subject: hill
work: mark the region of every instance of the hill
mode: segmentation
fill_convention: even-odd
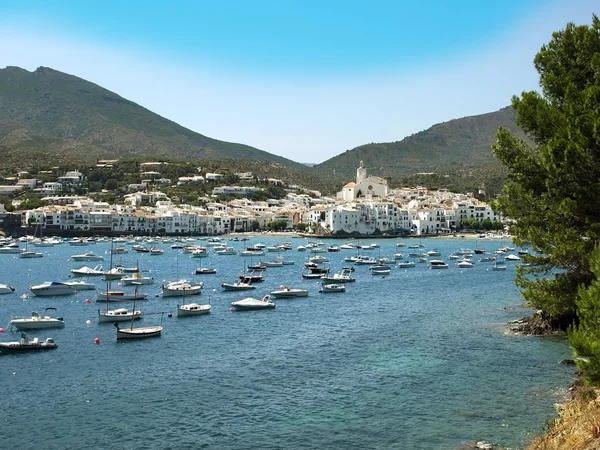
[[[178,158],[218,160],[225,159],[259,160],[282,165],[297,171],[311,170],[304,165],[246,145],[216,140],[187,129],[101,87],[80,78],[42,66],[33,72],[16,67],[0,68],[0,164],[6,166],[25,165],[31,162],[39,164],[51,164],[119,158]]]
[[[521,138],[527,139],[525,133],[516,126],[516,115],[512,107],[505,107],[496,112],[462,118],[434,125],[428,129],[412,135],[400,141],[388,143],[374,143],[363,145],[347,151],[314,167],[322,175],[341,177],[346,181],[354,179],[356,170],[361,160],[369,170],[369,174],[385,177],[400,178],[414,175],[420,172],[433,172],[440,175],[457,173],[485,168],[484,172],[494,171],[494,167],[501,171],[500,164],[492,153],[491,146],[495,141],[495,134],[499,127],[503,126]]]

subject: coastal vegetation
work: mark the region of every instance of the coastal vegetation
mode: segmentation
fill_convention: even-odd
[[[600,384],[600,333],[597,326],[600,321],[600,218],[598,207],[600,194],[600,51],[600,20],[593,14],[592,24],[580,26],[570,23],[562,30],[554,33],[550,42],[542,47],[533,62],[540,76],[540,92],[529,91],[511,100],[517,115],[517,123],[536,144],[531,144],[504,128],[499,129],[493,151],[509,171],[503,194],[495,201],[495,207],[504,215],[511,218],[510,230],[517,245],[531,247],[534,252],[525,259],[531,266],[520,268],[516,280],[529,306],[536,308],[552,327],[567,330],[577,365],[585,380],[581,392],[560,410],[560,417],[550,427],[548,433],[532,444],[531,449],[572,449],[591,448],[600,436],[600,414],[596,398]]]

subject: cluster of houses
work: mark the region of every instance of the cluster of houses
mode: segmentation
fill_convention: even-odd
[[[287,229],[293,229],[299,224],[305,224],[305,229],[321,234],[401,234],[424,235],[450,233],[459,228],[464,219],[500,221],[500,217],[486,204],[469,195],[452,193],[444,190],[431,191],[421,187],[390,190],[385,179],[367,174],[362,162],[357,170],[356,181],[345,185],[335,198],[322,196],[318,192],[289,189],[286,198],[255,201],[245,198],[239,198],[226,202],[216,202],[215,197],[220,194],[238,194],[246,196],[262,188],[246,186],[215,186],[212,198],[206,198],[202,206],[175,204],[159,189],[127,194],[123,205],[112,205],[82,196],[59,195],[64,188],[63,180],[72,185],[84,181],[80,172],[69,172],[57,182],[62,187],[44,198],[49,205],[22,212],[22,224],[43,227],[46,233],[57,231],[102,233],[177,234],[181,235],[218,234],[266,229],[275,221],[284,222]],[[50,189],[53,185],[47,182],[41,189]]]

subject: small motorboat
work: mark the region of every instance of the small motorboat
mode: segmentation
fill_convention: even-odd
[[[264,281],[264,279],[262,275],[252,272],[248,274],[240,274],[238,278],[244,282],[251,283],[260,282]]]
[[[121,282],[125,285],[147,285],[154,284],[154,277],[147,277],[139,273],[133,273],[129,276],[125,276],[121,278]]]
[[[261,272],[266,270],[268,268],[264,265],[260,264],[256,265],[248,265],[247,268],[252,271],[254,271]]]
[[[323,284],[319,292],[324,293],[338,293],[345,292],[346,288],[347,287],[343,284]]]
[[[122,247],[116,247],[114,248],[113,248],[109,251],[113,254],[127,254],[128,252],[128,250],[126,248]]]
[[[71,273],[78,276],[103,276],[104,274],[103,267],[102,265],[98,265],[93,268],[86,266],[76,269],[71,269]]]
[[[16,254],[21,253],[22,249],[19,247],[19,243],[18,242],[14,242],[4,246],[0,247],[0,254],[6,253],[9,254]]]
[[[37,312],[32,312],[31,317],[15,318],[10,320],[9,325],[15,327],[19,330],[37,329],[56,328],[64,328],[64,319],[61,317],[53,317],[49,315],[40,316]],[[56,311],[56,308],[46,308],[45,313],[49,311]]]
[[[275,298],[291,298],[304,297],[308,296],[308,290],[304,289],[292,288],[282,285],[279,290],[270,291],[270,295]]]
[[[237,251],[232,247],[230,246],[228,246],[223,248],[217,249],[215,249],[215,253],[218,255],[224,256],[231,255],[237,255]]]
[[[231,303],[232,310],[243,311],[251,310],[270,309],[275,308],[276,304],[271,301],[270,295],[266,295],[260,299],[250,298],[246,298],[242,300],[236,301]]]
[[[254,289],[257,287],[250,283],[246,283],[240,280],[233,283],[222,283],[221,286],[225,291],[231,291],[250,290]]]
[[[323,276],[322,279],[324,284],[338,284],[343,283],[354,282],[357,280],[351,277],[351,272],[347,270],[342,269],[342,271],[338,273],[334,273],[332,276]]]
[[[202,315],[210,313],[211,308],[211,304],[203,304],[191,303],[189,304],[177,305],[177,317],[186,317],[193,316]]]
[[[39,341],[39,339],[35,337],[32,341],[28,339],[25,333],[21,333],[21,341],[4,342],[0,342],[0,352],[4,353],[25,351],[46,350],[54,349],[59,346],[54,342],[53,338],[47,337],[45,341]]]
[[[400,268],[412,268],[416,267],[416,263],[414,261],[410,261],[406,260],[404,261],[399,263],[398,266]]]
[[[143,318],[143,312],[140,310],[134,310],[130,311],[125,308],[120,308],[112,310],[107,309],[103,311],[98,310],[98,322],[113,322],[137,320]]]
[[[96,289],[96,285],[80,280],[76,280],[78,281],[68,281],[63,283],[70,286],[73,288],[78,291],[85,290],[94,290]]]
[[[162,255],[164,254],[164,250],[158,248],[154,248],[154,247],[150,249],[150,255],[155,256]]]
[[[149,253],[150,251],[151,250],[147,247],[140,245],[135,245],[131,248],[137,252],[144,253]]]
[[[105,281],[115,280],[119,280],[123,278],[126,274],[125,270],[121,267],[114,267],[108,271],[103,273]]]
[[[37,258],[42,257],[45,255],[44,254],[40,252],[30,251],[23,251],[19,253],[19,257],[22,258]]]
[[[213,268],[206,268],[202,267],[204,268],[198,268],[195,270],[195,274],[201,275],[210,274],[216,274],[217,272],[217,270]]]
[[[13,286],[6,284],[0,284],[0,294],[10,294],[15,292],[15,288]]]
[[[448,264],[446,263],[442,260],[431,260],[429,261],[430,265],[430,269],[448,269]]]
[[[391,273],[391,269],[389,268],[373,268],[371,271],[371,275],[376,276],[376,275],[383,276],[388,275]]]
[[[518,256],[513,254],[508,254],[510,255],[506,255],[504,258],[505,261],[519,261],[522,259]]]
[[[70,295],[75,294],[76,289],[71,286],[61,282],[50,282],[48,281],[38,285],[33,285],[28,288],[34,295],[39,296],[49,296]]]
[[[83,254],[71,255],[71,259],[75,260],[76,261],[103,261],[104,257],[100,255],[97,255],[92,252],[87,252]]]
[[[165,297],[185,296],[196,295],[200,295],[201,292],[204,285],[205,284],[201,282],[196,284],[191,282],[187,280],[180,280],[176,281],[170,282],[161,287],[162,296]]]
[[[96,302],[111,302],[134,301],[141,301],[145,299],[149,295],[145,293],[140,293],[136,292],[132,294],[126,293],[124,291],[116,290],[118,291],[108,290],[103,292],[98,293],[96,297]]]
[[[457,263],[457,267],[462,268],[473,268],[474,266],[474,264],[470,261],[466,260],[462,260]]]

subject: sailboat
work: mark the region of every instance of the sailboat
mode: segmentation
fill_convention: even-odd
[[[161,320],[160,325],[153,326],[139,327],[134,327],[134,318],[131,319],[131,324],[129,328],[121,328],[118,322],[114,322],[114,325],[117,330],[117,340],[132,339],[140,339],[144,338],[157,337],[161,335],[163,327],[162,326],[162,321],[165,313],[161,313]],[[134,302],[134,310],[135,308],[135,300]]]
[[[507,269],[507,267],[504,263],[504,256],[500,254],[497,254],[495,259],[494,264],[492,267],[492,270],[497,271],[502,271]]]
[[[172,281],[162,285],[161,288],[161,292],[163,297],[171,297],[180,296],[197,295],[201,294],[202,289],[204,285],[204,282],[193,283],[188,280],[180,279],[181,280]],[[178,252],[177,254],[176,264],[177,278],[178,276]]]
[[[138,295],[137,290],[137,284],[134,296],[134,306],[130,312],[125,308],[109,309],[109,302],[113,301],[115,300],[111,300],[111,293],[115,294],[111,289],[111,282],[110,278],[107,282],[107,291],[103,294],[99,294],[96,301],[106,301],[106,308],[104,311],[98,310],[98,318],[99,322],[114,322],[140,319],[144,316],[141,310],[135,310],[135,299]],[[112,268],[112,251],[111,253],[110,262]],[[112,241],[111,243],[111,249],[112,247]]]
[[[26,230],[26,236],[25,243],[26,241],[26,246],[25,250],[20,252],[19,255],[20,258],[33,258],[44,257],[43,253],[28,250],[29,238],[29,237]]]

